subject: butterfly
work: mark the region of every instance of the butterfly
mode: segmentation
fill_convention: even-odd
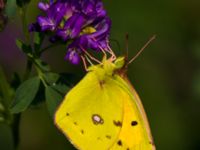
[[[120,57],[112,59],[106,59],[105,56],[101,63],[95,65],[91,65],[87,70],[88,72],[80,82],[68,92],[63,101],[58,108],[55,114],[55,119],[54,117],[55,124],[65,135],[77,149],[84,150],[155,150],[155,147],[145,112],[142,104],[138,95],[126,76],[126,66],[127,66],[125,57]]]

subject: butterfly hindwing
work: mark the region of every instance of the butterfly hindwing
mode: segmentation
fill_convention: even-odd
[[[143,115],[146,117],[146,115],[141,113],[145,113],[139,109],[144,109],[142,105],[141,107],[141,102],[136,102],[141,100],[139,98],[136,93],[133,88],[131,90],[129,83],[124,79],[117,75],[116,76],[115,80],[115,84],[119,85],[123,90],[125,94],[124,95],[123,103],[124,108],[123,117],[122,128],[120,132],[119,136],[115,143],[111,149],[114,150],[152,150],[156,147],[154,147],[151,135],[149,135],[148,127],[148,123],[146,126],[145,121],[146,118],[144,118],[143,119]]]

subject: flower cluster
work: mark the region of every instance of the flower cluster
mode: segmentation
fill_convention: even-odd
[[[45,12],[45,16],[38,16],[36,23],[31,24],[28,31],[45,32],[50,32],[54,34],[50,39],[52,42],[56,40],[60,39],[65,42],[70,42],[67,48],[67,53],[65,58],[74,64],[78,64],[80,61],[80,56],[84,51],[88,49],[92,49],[97,51],[103,49],[108,49],[108,41],[111,22],[107,15],[102,3],[101,0],[58,0],[55,2],[52,0],[49,1],[51,2],[47,3],[39,2],[38,6],[41,10]]]

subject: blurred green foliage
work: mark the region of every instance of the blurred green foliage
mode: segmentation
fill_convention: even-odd
[[[117,0],[113,1],[104,1],[109,14],[112,20],[112,28],[111,37],[113,50],[119,55],[126,54],[125,38],[125,34],[129,33],[129,58],[133,57],[149,38],[152,34],[157,34],[157,38],[143,53],[138,59],[129,66],[128,75],[138,93],[142,100],[148,116],[155,141],[158,150],[199,150],[200,148],[200,90],[200,19],[198,19],[200,14],[200,1],[194,0],[172,0],[150,1],[140,0],[142,1],[128,0],[121,1]],[[33,106],[29,109],[22,113],[20,127],[20,140],[19,150],[40,150],[47,149],[51,150],[74,149],[59,131],[54,126],[51,118],[47,112],[47,107],[43,104]],[[24,68],[24,58],[15,45],[15,39],[21,35],[21,26],[18,14],[17,16],[10,20],[4,31],[0,33],[0,64],[4,69],[10,81],[13,73],[17,70],[21,75]],[[61,46],[53,48],[49,52],[44,54],[43,57],[50,65],[54,72],[68,72],[83,75],[84,71],[82,66],[73,66],[64,61],[65,48]],[[10,128],[4,124],[0,124],[0,150],[7,150],[12,149],[12,138]],[[38,13],[37,8],[37,1],[32,1],[28,10],[28,22],[32,22]],[[118,40],[120,47],[114,41],[114,40]],[[10,49],[11,44],[15,46]],[[0,78],[1,83],[3,78]]]

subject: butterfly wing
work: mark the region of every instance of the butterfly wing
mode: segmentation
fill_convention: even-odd
[[[83,150],[106,150],[114,144],[118,137],[121,129],[121,125],[123,118],[123,106],[124,92],[118,85],[114,84],[111,78],[106,79],[103,83],[100,82],[95,74],[92,72],[86,75],[66,96],[64,100],[58,109],[55,115],[55,123],[59,129],[63,132],[76,147],[77,148]]]
[[[122,88],[125,94],[124,93],[123,104],[124,108],[123,117],[122,128],[120,132],[119,136],[115,143],[111,148],[113,150],[154,150],[155,148],[151,135],[147,119],[141,102],[136,92],[131,86],[127,79],[124,79],[117,75],[114,81],[116,85],[117,84]]]

